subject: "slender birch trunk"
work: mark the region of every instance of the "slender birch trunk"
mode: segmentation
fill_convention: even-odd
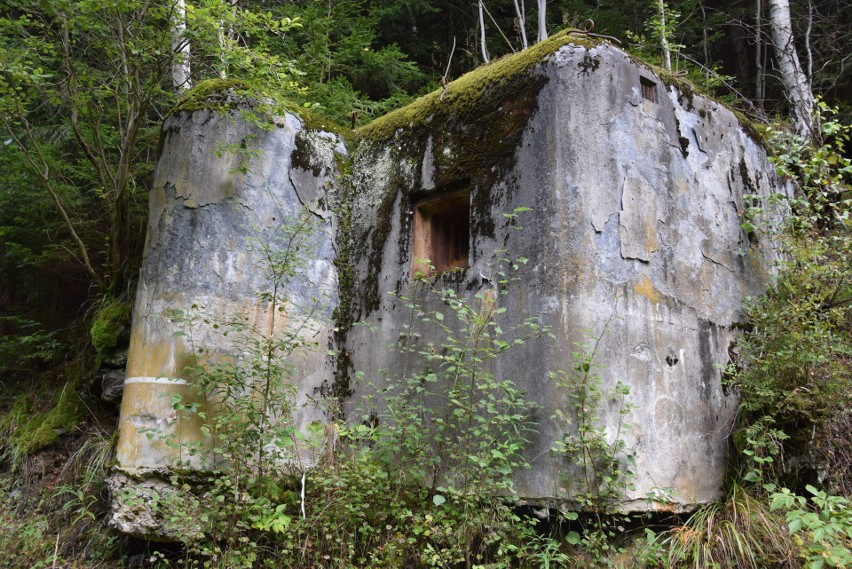
[[[699,6],[702,18],[702,48],[704,61],[703,62],[704,66],[709,70],[711,67],[711,62],[709,50],[708,23],[707,22],[706,9],[703,1],[699,0]]]
[[[755,98],[759,107],[763,108],[763,101],[765,97],[765,77],[763,41],[763,34],[762,27],[763,23],[762,18],[763,7],[762,0],[756,0],[755,21]]]
[[[672,67],[671,62],[671,56],[670,49],[667,37],[667,33],[666,6],[664,0],[658,0],[658,6],[660,22],[660,41],[663,60],[663,66],[665,69],[670,71]]]
[[[541,42],[548,38],[546,23],[546,0],[538,0],[538,37],[537,41]]]
[[[180,92],[191,88],[190,45],[188,40],[185,36],[186,26],[186,7],[185,0],[175,0],[172,14],[171,45],[173,54],[172,71],[172,78],[173,86],[176,91]]]
[[[485,25],[483,7],[483,1],[479,0],[478,3],[479,25],[480,27],[480,38],[481,50],[484,63],[489,63],[490,59],[487,50],[486,44]]]
[[[807,67],[806,80],[807,78],[808,86],[812,91],[813,65],[813,56],[811,40],[811,36],[813,29],[813,19],[814,11],[813,2],[809,0],[808,3],[808,14],[806,31],[805,36],[805,44]]]
[[[523,0],[521,0],[520,5],[518,0],[514,0],[514,4],[518,20],[519,27],[521,36],[522,45],[522,49],[526,49],[528,46],[528,42],[526,34],[526,26],[524,9]]]
[[[789,0],[768,0],[770,22],[772,33],[772,39],[781,79],[791,110],[795,124],[796,132],[802,136],[810,138],[814,136],[814,127],[812,115],[815,105],[813,94],[810,89],[808,79],[803,71],[795,48],[790,15]]]

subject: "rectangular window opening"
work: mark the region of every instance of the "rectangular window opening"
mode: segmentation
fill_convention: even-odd
[[[466,190],[424,200],[417,204],[414,213],[412,257],[412,274],[428,276],[433,273],[458,268],[466,268],[469,262],[470,240],[470,192]]]
[[[643,98],[653,103],[657,103],[657,95],[656,86],[655,82],[647,78],[640,76],[640,80],[641,92]]]

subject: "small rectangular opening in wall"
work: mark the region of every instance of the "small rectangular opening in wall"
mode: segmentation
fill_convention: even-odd
[[[438,272],[454,268],[467,268],[469,260],[470,240],[470,191],[464,190],[423,200],[416,205],[414,215],[412,253],[412,275],[422,274],[427,276],[433,272]]]
[[[647,78],[640,76],[640,81],[641,93],[643,98],[653,103],[657,103],[657,95],[656,86],[655,82]]]

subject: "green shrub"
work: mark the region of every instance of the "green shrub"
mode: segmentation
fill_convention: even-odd
[[[788,223],[783,232],[768,235],[781,244],[783,257],[778,264],[778,275],[764,296],[750,301],[746,306],[747,323],[735,349],[734,364],[729,373],[729,384],[737,389],[740,397],[740,433],[735,437],[741,450],[746,449],[752,467],[759,463],[774,475],[781,475],[782,453],[784,449],[808,463],[815,436],[852,403],[852,304],[852,223],[852,193],[849,184],[852,179],[852,163],[844,154],[852,126],[839,124],[831,118],[831,111],[823,104],[821,120],[824,142],[813,145],[793,135],[775,131],[770,137],[777,151],[773,159],[780,173],[797,183],[797,193],[794,197],[772,196],[770,202],[784,202],[790,213]],[[756,204],[748,213],[747,226],[760,228],[765,210]],[[786,475],[792,474],[791,467],[802,460],[787,460]]]
[[[852,563],[852,512],[849,501],[845,497],[828,495],[823,491],[809,485],[805,488],[811,496],[807,498],[797,495],[786,488],[779,488],[769,483],[765,488],[772,493],[770,507],[772,511],[784,511],[788,530],[793,542],[799,547],[798,556],[806,561],[805,566],[809,569],[820,569],[825,566],[832,567],[849,567]]]
[[[6,374],[26,374],[37,369],[43,369],[60,363],[67,352],[68,346],[66,342],[62,340],[58,331],[46,331],[43,325],[35,321],[15,316],[7,316],[2,319],[14,328],[14,332],[0,336],[0,370]]]

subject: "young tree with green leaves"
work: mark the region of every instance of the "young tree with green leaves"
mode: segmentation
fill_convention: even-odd
[[[0,15],[0,126],[50,197],[75,247],[75,255],[99,290],[122,291],[135,270],[141,241],[147,178],[154,165],[159,125],[184,86],[225,70],[263,100],[280,100],[293,83],[294,69],[289,60],[271,52],[266,34],[275,37],[292,27],[292,21],[255,13],[223,0],[202,0],[198,2],[126,0],[111,2],[96,0],[59,0],[48,3],[12,0]],[[88,203],[82,218],[70,211],[61,187],[70,189]],[[103,232],[104,240],[84,236],[82,227],[93,223]],[[233,31],[222,45],[216,31],[224,26]]]

